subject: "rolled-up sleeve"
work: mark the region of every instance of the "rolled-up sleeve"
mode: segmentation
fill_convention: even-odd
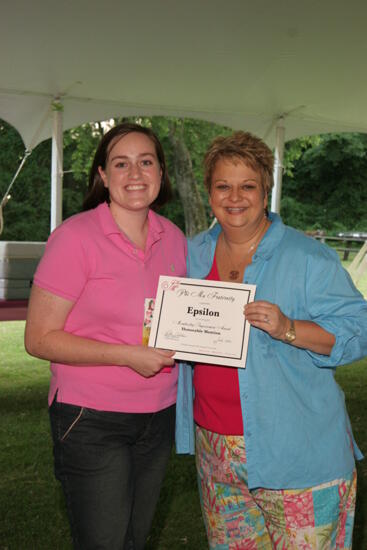
[[[335,343],[329,356],[319,354],[309,351],[315,365],[321,367],[333,367],[353,362],[367,355],[367,303],[361,294],[355,287],[349,275],[344,269],[334,251],[325,251],[317,257],[312,256],[308,262],[306,278],[306,297],[307,307],[311,320],[335,336]]]

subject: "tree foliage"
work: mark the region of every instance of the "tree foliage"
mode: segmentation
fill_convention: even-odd
[[[10,193],[12,197],[4,209],[4,230],[1,238],[5,240],[44,240],[49,232],[50,206],[50,187],[44,184],[50,179],[50,158],[51,152],[50,141],[41,143],[27,160]],[[24,145],[18,133],[7,124],[0,121],[0,193],[1,199],[16,172],[24,153]]]
[[[47,240],[50,230],[51,167],[51,140],[49,139],[39,144],[28,158],[11,191],[11,198],[4,209],[4,230],[1,236],[1,240],[18,240],[43,241]],[[89,133],[88,129],[83,136],[84,127],[79,127],[77,137],[73,136],[73,130],[64,134],[64,164],[63,193],[63,215],[64,219],[80,211],[83,197],[86,191],[86,180],[78,165],[74,166],[75,161],[73,157],[77,143],[82,149],[88,146],[89,139],[83,139]],[[17,131],[5,122],[0,121],[0,201],[17,169],[24,154],[24,145]],[[82,139],[78,139],[81,134]]]
[[[356,229],[367,230],[367,134],[329,134],[302,138],[286,143],[284,161],[285,167],[281,213],[285,222],[300,229],[324,229],[330,232],[345,229]],[[206,191],[203,185],[202,159],[209,144],[216,135],[228,135],[231,130],[201,120],[179,119],[172,117],[135,117],[129,119],[151,127],[159,136],[165,151],[174,194],[173,200],[160,211],[190,235],[208,227],[210,210]],[[27,161],[12,190],[12,198],[4,209],[4,231],[0,238],[4,240],[46,240],[49,233],[50,207],[51,143],[49,139],[37,146]],[[108,127],[125,119],[113,119],[104,123],[85,124],[64,133],[63,219],[80,211],[83,197],[87,189],[88,175],[94,152],[101,137]],[[0,121],[0,200],[13,176],[24,153],[24,146],[18,133],[5,122]]]
[[[319,228],[331,231],[359,229],[367,230],[367,134],[347,133],[344,134],[331,134],[319,136],[310,140],[296,140],[287,144],[286,149],[288,155],[291,151],[291,168],[285,173],[283,185],[283,198],[281,208],[282,215],[286,222],[296,227],[303,229]],[[290,157],[285,156],[286,160]]]

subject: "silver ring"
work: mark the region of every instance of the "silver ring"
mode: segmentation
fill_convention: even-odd
[[[269,323],[269,318],[266,314],[264,317],[264,321],[265,323]]]

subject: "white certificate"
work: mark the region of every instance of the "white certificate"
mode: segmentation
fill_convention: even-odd
[[[245,368],[250,326],[243,313],[243,309],[246,304],[254,300],[256,286],[218,281],[160,276],[148,346],[177,351],[174,358],[190,361]]]

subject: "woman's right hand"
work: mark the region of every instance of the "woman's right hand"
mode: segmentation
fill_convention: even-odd
[[[139,374],[148,378],[154,376],[164,368],[174,366],[174,361],[173,357],[175,351],[164,350],[160,349],[147,347],[142,345],[137,346],[129,346],[127,365]]]

